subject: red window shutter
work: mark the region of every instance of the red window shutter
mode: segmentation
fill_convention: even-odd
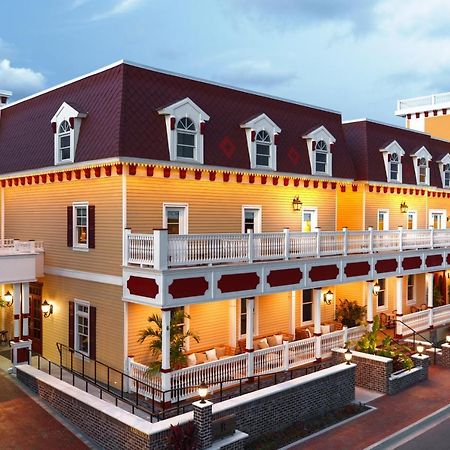
[[[391,160],[391,154],[386,155],[388,156],[388,162],[392,161]]]
[[[69,302],[69,346],[70,348],[74,348],[74,302]]]
[[[73,207],[68,205],[67,210],[67,246],[69,247],[73,247]]]
[[[51,125],[53,133],[56,134],[57,129],[56,122],[52,122]]]
[[[96,308],[91,306],[90,305],[89,312],[89,358],[95,361],[96,357]]]
[[[252,130],[251,133],[251,141],[253,142],[255,141],[256,133],[256,132]]]
[[[89,205],[88,208],[88,247],[91,248],[95,248],[95,206],[93,205]]]

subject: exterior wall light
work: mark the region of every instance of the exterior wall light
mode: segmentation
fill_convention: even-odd
[[[419,356],[423,356],[422,355],[425,349],[424,345],[419,343],[418,345],[417,343],[416,349],[418,353]]]
[[[406,202],[402,202],[400,205],[400,212],[403,213],[407,213],[408,211],[408,204],[407,206]]]
[[[208,393],[208,385],[204,382],[206,381],[202,381],[198,388],[198,392],[201,399],[200,403],[206,403],[205,399]]]
[[[344,353],[344,357],[347,362],[346,364],[349,365],[351,364],[351,362],[353,355],[350,349],[351,348],[347,348],[346,352]]]
[[[4,294],[3,298],[7,307],[11,307],[12,306],[14,301],[13,296],[10,292],[9,290]]]
[[[298,196],[297,196],[293,198],[292,203],[293,210],[297,212],[302,210],[302,203]]]
[[[334,294],[330,291],[332,290],[328,290],[324,295],[323,297],[324,301],[327,305],[331,305],[332,302],[334,298]]]
[[[48,303],[45,299],[41,306],[42,313],[44,318],[46,318],[50,317],[53,313],[53,305]]]
[[[379,283],[377,281],[373,286],[373,294],[376,296],[378,296],[379,293],[381,288],[380,287]]]

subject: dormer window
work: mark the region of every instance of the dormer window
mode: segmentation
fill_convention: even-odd
[[[197,105],[190,99],[190,98],[186,98],[159,110],[158,113],[165,116],[170,160],[203,164],[204,160],[204,152],[203,135],[205,122],[209,120],[209,116]]]
[[[251,169],[263,169],[276,170],[277,164],[277,137],[282,130],[264,113],[241,125],[241,128],[245,129],[249,154],[250,163]]]
[[[195,152],[195,144],[197,131],[195,126],[193,122],[190,118],[186,117],[179,120],[177,124],[177,158],[184,158],[193,159]]]
[[[303,137],[307,142],[308,151],[310,159],[311,171],[311,175],[323,175],[332,176],[332,155],[331,148],[336,141],[334,137],[323,125],[303,136]]]
[[[450,164],[446,164],[444,165],[443,166],[443,187],[447,187],[446,188],[450,187]]]
[[[397,141],[393,140],[390,144],[383,147],[379,150],[382,154],[385,166],[386,176],[387,182],[402,183],[403,168],[402,165],[402,158],[405,152],[404,151]]]
[[[73,163],[75,160],[76,149],[81,126],[82,119],[86,117],[87,113],[82,111],[80,107],[64,102],[58,110],[51,120],[54,136],[54,160],[55,164],[62,164]]]
[[[419,185],[430,185],[430,171],[429,164],[432,159],[432,156],[423,145],[420,149],[413,154],[411,154],[414,164],[415,168],[416,182]]]
[[[439,166],[442,184],[443,188],[450,188],[450,154],[447,153],[440,161],[437,161]]]

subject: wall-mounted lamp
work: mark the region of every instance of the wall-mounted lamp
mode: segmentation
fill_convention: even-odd
[[[406,202],[402,202],[400,205],[400,209],[401,213],[407,213],[408,211],[408,204],[407,206]]]
[[[206,403],[205,399],[208,393],[208,385],[204,382],[206,381],[202,381],[198,388],[199,395],[201,399],[200,403]]]
[[[376,282],[373,286],[373,294],[376,296],[378,296],[379,292],[380,292],[381,288],[378,282]]]
[[[14,301],[13,296],[10,292],[9,290],[4,294],[3,298],[7,307],[11,307],[12,306]]]
[[[302,207],[302,203],[298,196],[297,196],[293,198],[292,202],[292,206],[294,211],[301,211]]]
[[[332,302],[334,298],[334,294],[330,291],[332,290],[328,290],[324,295],[323,297],[324,301],[327,305],[331,305]]]
[[[447,278],[450,279],[450,272],[447,272]]]
[[[41,306],[42,313],[44,318],[46,318],[50,317],[53,313],[53,305],[48,303],[45,299]]]

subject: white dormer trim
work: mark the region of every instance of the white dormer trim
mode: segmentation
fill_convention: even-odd
[[[306,134],[301,137],[306,140],[307,144],[309,157],[310,161],[311,173],[313,175],[323,175],[332,176],[332,153],[331,149],[336,141],[336,139],[323,125]],[[316,170],[318,167],[316,163],[316,146],[319,141],[324,141],[327,148],[326,152],[325,165],[325,171]]]
[[[430,185],[430,169],[429,164],[433,157],[423,145],[421,148],[414,153],[410,155],[413,160],[414,170],[416,178],[416,185]],[[423,157],[426,162],[425,177],[425,181],[420,181],[420,172],[418,163]]]
[[[405,152],[401,146],[400,146],[396,140],[394,140],[388,145],[384,147],[379,150],[383,156],[385,166],[386,178],[388,182],[402,183],[402,165],[401,158],[404,156]],[[398,174],[397,179],[391,179],[390,161],[391,157],[395,153],[398,157]]]
[[[446,165],[450,165],[450,155],[448,152],[441,160],[437,161],[439,168],[441,179],[443,189],[444,188],[450,188],[450,166],[449,169],[449,175],[447,178],[447,182],[446,184],[444,168]]]
[[[168,138],[169,156],[171,161],[178,161],[204,164],[204,151],[203,124],[209,120],[210,116],[197,105],[188,97],[187,97],[175,103],[158,110],[158,113],[165,116],[167,137]],[[195,138],[193,158],[181,157],[177,155],[177,124],[179,120],[186,117],[190,118],[193,122],[195,126]]]
[[[53,127],[54,135],[54,161],[55,165],[71,163],[74,163],[76,150],[81,124],[81,120],[87,116],[87,114],[77,110],[72,106],[64,101],[51,120],[51,123]],[[60,126],[66,120],[70,125],[70,129],[69,133],[70,139],[70,158],[61,159],[60,149],[59,130]]]
[[[243,124],[241,124],[241,128],[245,129],[250,161],[251,169],[267,169],[275,171],[277,170],[277,137],[281,131],[281,130],[264,112],[258,116]],[[270,142],[269,150],[270,150],[269,162],[268,166],[264,165],[257,165],[256,148],[256,136],[263,130],[269,134]]]

